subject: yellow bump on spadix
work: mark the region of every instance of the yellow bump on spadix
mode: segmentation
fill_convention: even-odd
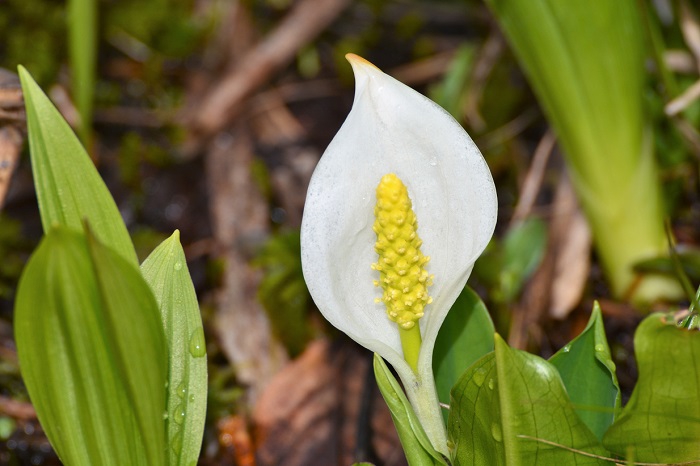
[[[428,274],[425,265],[430,259],[419,250],[422,243],[417,232],[417,221],[407,189],[401,180],[394,173],[383,176],[376,190],[375,220],[373,229],[377,237],[375,249],[380,258],[371,268],[379,272],[379,279],[374,281],[375,286],[383,288],[383,296],[375,301],[385,303],[388,317],[404,329],[411,329],[424,314],[424,307],[432,301],[427,289],[432,283],[433,276]]]

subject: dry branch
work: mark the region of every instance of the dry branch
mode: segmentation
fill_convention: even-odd
[[[191,115],[191,120],[186,123],[195,133],[206,136],[213,134],[224,127],[230,119],[240,111],[242,102],[270,78],[278,70],[291,62],[300,48],[307,44],[329,25],[350,2],[346,0],[302,0],[293,9],[277,28],[260,43],[249,51],[229,69],[224,78],[205,95],[200,106]]]

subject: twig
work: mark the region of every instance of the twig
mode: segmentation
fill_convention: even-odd
[[[679,114],[700,97],[700,80],[698,80],[680,95],[667,103],[664,109],[665,114],[670,117]]]
[[[200,106],[194,111],[186,122],[195,133],[206,136],[213,134],[225,126],[228,121],[240,111],[242,102],[255,90],[270,79],[273,73],[291,62],[298,50],[312,40],[335,19],[338,15],[350,2],[349,0],[301,0],[282,22],[266,39],[249,51],[243,57],[227,74],[221,82],[205,95]]]
[[[680,4],[680,9],[681,29],[685,40],[688,47],[695,57],[696,63],[700,71],[700,25],[691,8],[687,1],[682,1]]]
[[[36,419],[36,413],[33,406],[29,403],[21,402],[5,396],[0,396],[0,413],[18,419],[28,420],[31,419]]]
[[[556,138],[550,129],[541,139],[535,151],[532,161],[521,190],[519,198],[510,223],[511,227],[528,216],[532,209],[541,186],[548,160],[556,143]]]

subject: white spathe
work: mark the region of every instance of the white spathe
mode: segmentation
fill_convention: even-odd
[[[432,354],[438,331],[448,312],[465,285],[475,262],[491,238],[497,218],[497,201],[494,183],[485,160],[467,133],[449,114],[432,101],[386,74],[362,58],[348,54],[356,79],[356,92],[351,112],[323,155],[314,172],[308,190],[301,230],[301,251],[304,277],[315,303],[328,321],[360,344],[377,353],[393,365],[403,382],[410,400],[420,419],[422,410],[417,406],[412,386],[419,385],[420,392],[435,391],[432,373]],[[423,241],[422,252],[431,258],[426,270],[434,276],[434,284],[428,290],[433,299],[419,323],[423,339],[416,375],[404,360],[397,324],[388,319],[384,303],[374,303],[382,292],[372,284],[379,274],[370,267],[378,259],[374,248],[376,237],[372,229],[374,219],[375,191],[382,176],[394,172],[407,187],[418,222],[418,235]],[[441,441],[426,423],[425,418],[421,420],[432,442]],[[439,416],[436,395],[432,401]],[[434,445],[438,451],[445,451],[444,445]]]

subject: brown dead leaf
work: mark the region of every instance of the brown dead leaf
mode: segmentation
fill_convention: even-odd
[[[18,163],[23,141],[20,131],[13,126],[0,127],[0,209],[3,204],[8,191],[12,175]]]
[[[563,177],[559,184],[555,195],[553,215],[549,233],[550,237],[550,247],[555,250],[554,266],[549,303],[549,315],[557,319],[563,319],[572,311],[581,300],[589,274],[592,237],[587,221],[579,206],[570,181],[567,177]]]
[[[375,385],[369,355],[354,345],[347,343],[332,344],[325,340],[319,340],[312,343],[302,355],[282,370],[265,389],[253,411],[254,431],[258,465],[312,466],[347,465],[359,460],[372,461],[385,465],[398,466],[406,464],[390,415]]]
[[[216,423],[219,430],[219,444],[227,451],[228,455],[233,457],[237,466],[256,466],[254,447],[245,418],[239,415],[235,415],[222,418]]]

